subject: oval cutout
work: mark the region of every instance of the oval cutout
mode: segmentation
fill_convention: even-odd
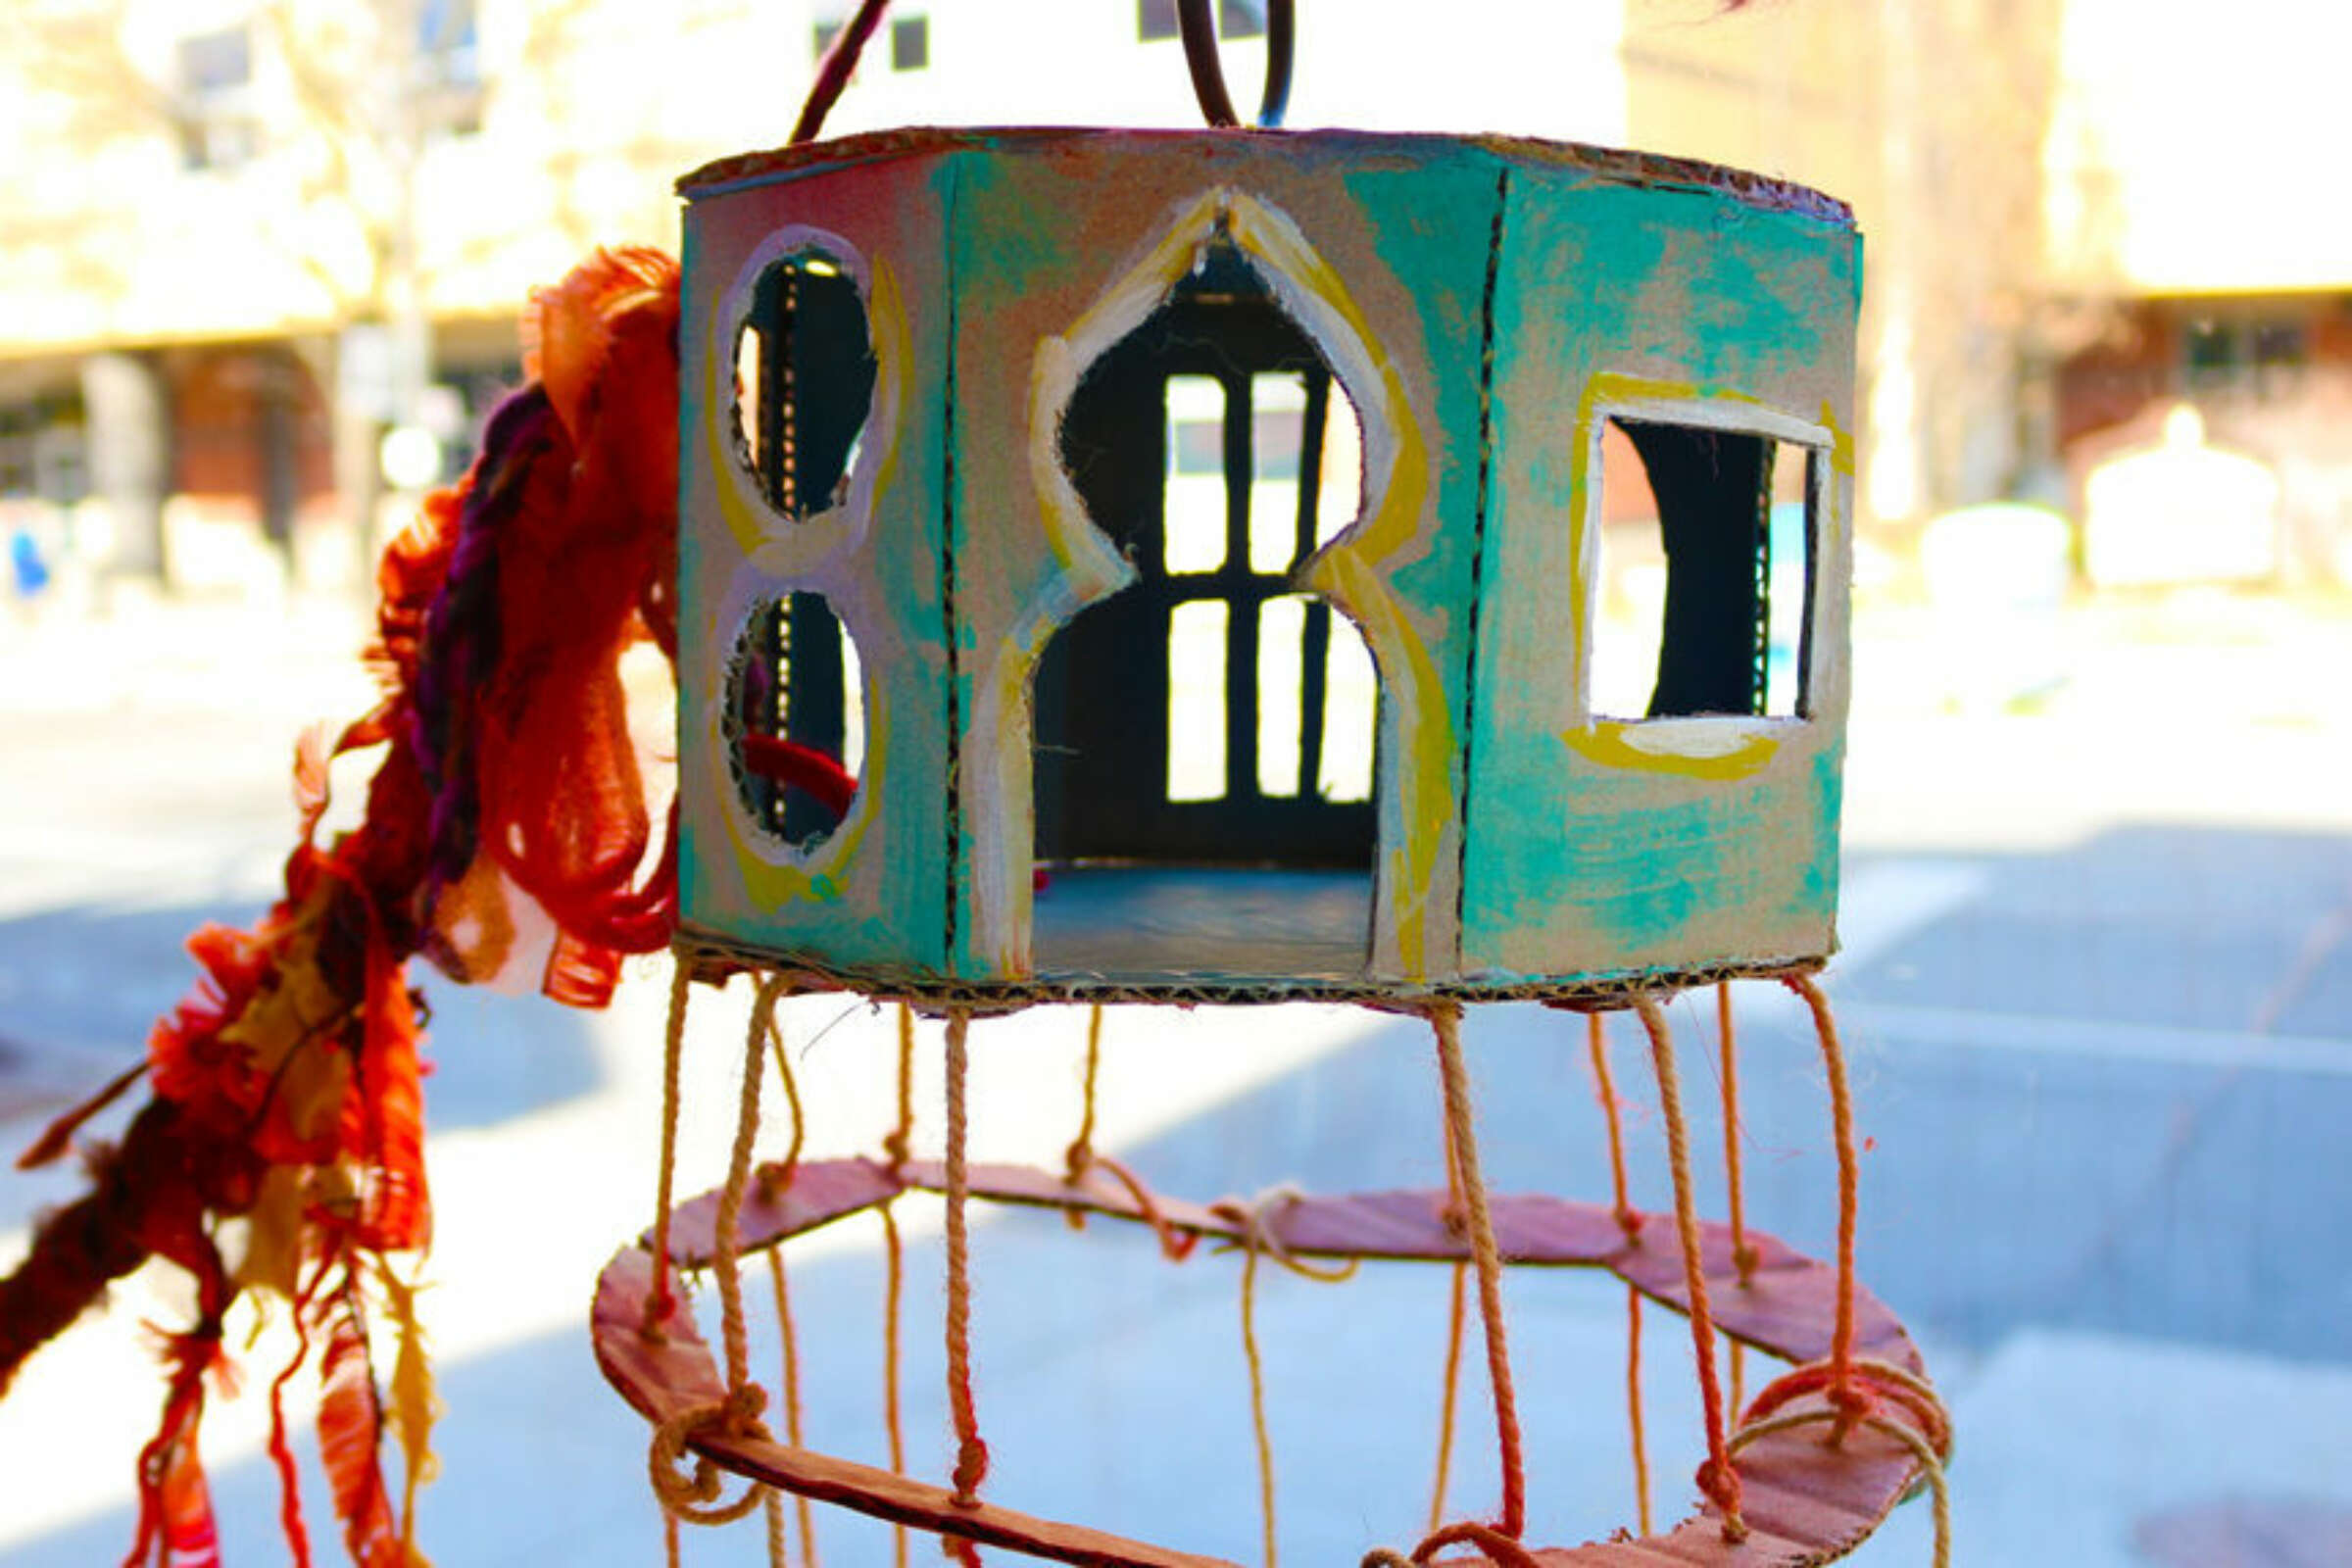
[[[760,603],[739,631],[727,670],[723,731],[738,797],[760,831],[793,849],[809,849],[828,840],[852,808],[863,767],[865,710],[861,664],[854,639],[821,594],[798,592]]]
[[[856,279],[842,263],[816,249],[803,249],[772,262],[760,272],[734,339],[734,411],[731,426],[735,456],[770,507],[793,520],[805,520],[835,506],[845,494],[871,412],[877,370],[865,306]]]

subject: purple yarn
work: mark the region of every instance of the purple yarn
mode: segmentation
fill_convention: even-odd
[[[501,531],[519,511],[533,466],[549,449],[561,430],[544,388],[534,382],[505,399],[488,418],[460,517],[459,535],[444,583],[426,613],[408,740],[432,798],[426,897],[461,877],[474,857],[479,832],[474,748],[466,705],[497,665],[499,655],[498,585]]]

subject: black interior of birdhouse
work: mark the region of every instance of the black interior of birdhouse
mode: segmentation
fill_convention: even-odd
[[[1035,903],[1034,951],[1039,970],[1251,969],[1279,945],[1283,968],[1360,973],[1368,941],[1377,680],[1360,633],[1339,611],[1297,587],[1297,568],[1356,517],[1362,472],[1357,416],[1319,351],[1232,246],[1214,245],[1152,317],[1088,368],[1063,417],[1059,453],[1091,518],[1133,566],[1135,581],[1063,626],[1044,653],[1034,680],[1035,852],[1044,873]]]
[[[1813,448],[1751,432],[1645,418],[1606,419],[1600,438],[1599,587],[1590,703],[1595,716],[1624,719],[1728,716],[1806,716],[1816,493],[1822,456]]]

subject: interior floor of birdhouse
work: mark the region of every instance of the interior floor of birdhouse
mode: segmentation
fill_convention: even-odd
[[[1034,897],[1033,961],[1039,979],[1049,982],[1098,979],[1146,983],[1180,978],[1223,982],[1267,979],[1353,979],[1362,976],[1368,956],[1372,894],[1370,874],[1361,871],[1179,866],[1054,867]]]

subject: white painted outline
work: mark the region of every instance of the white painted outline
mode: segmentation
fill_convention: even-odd
[[[1828,539],[1833,527],[1835,432],[1824,425],[1740,397],[1599,397],[1589,408],[1587,483],[1577,548],[1577,571],[1586,588],[1578,610],[1588,634],[1577,641],[1573,676],[1576,729],[1615,723],[1626,747],[1651,755],[1699,760],[1721,757],[1757,738],[1784,738],[1818,726],[1826,686],[1821,630],[1827,625]],[[1592,657],[1599,622],[1603,437],[1611,419],[1710,429],[1803,447],[1807,451],[1808,531],[1808,602],[1799,656],[1806,672],[1797,715],[1689,714],[1648,717],[1594,712],[1592,686]]]

